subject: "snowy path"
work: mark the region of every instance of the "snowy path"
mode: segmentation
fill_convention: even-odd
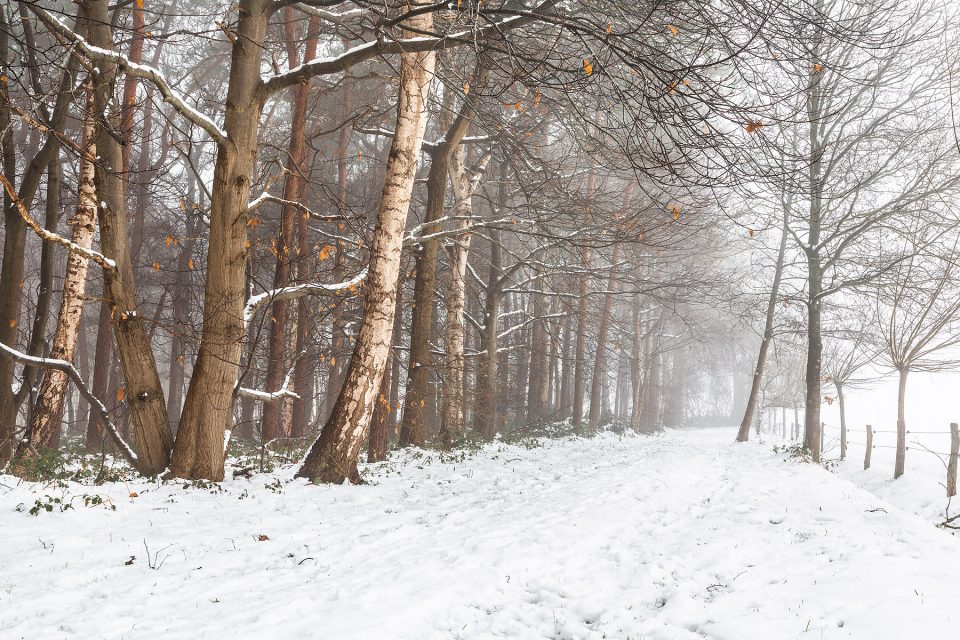
[[[617,638],[622,639],[941,638],[960,629],[960,540],[817,468],[780,459],[765,446],[730,444],[731,430],[695,430],[652,438],[603,436],[594,440],[551,442],[538,449],[503,447],[456,464],[403,464],[373,475],[376,486],[311,488],[282,474],[282,492],[265,489],[269,476],[228,482],[223,493],[167,486],[72,487],[68,490],[21,485],[8,475],[0,478],[0,638],[419,638]],[[109,494],[118,510],[89,507],[31,516],[13,511],[17,504],[64,495]],[[151,570],[143,541],[163,564]]]

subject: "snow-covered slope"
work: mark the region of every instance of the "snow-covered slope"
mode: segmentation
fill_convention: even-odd
[[[315,487],[290,479],[293,471],[226,482],[221,490],[147,484],[57,488],[20,484],[10,476],[0,477],[0,638],[379,638],[616,638],[620,639],[943,638],[960,629],[960,541],[820,468],[782,459],[764,445],[732,445],[729,430],[674,431],[656,438],[606,435],[589,440],[549,441],[539,448],[494,446],[464,461],[441,463],[435,454],[400,453],[393,462],[370,469],[368,486]],[[45,496],[73,502],[74,510],[23,513]],[[100,495],[117,509],[84,505],[83,495]]]

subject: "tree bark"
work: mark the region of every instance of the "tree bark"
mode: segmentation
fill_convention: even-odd
[[[785,258],[785,253],[789,229],[789,198],[788,203],[783,209],[781,235],[771,290],[768,298],[764,330],[745,411],[738,433],[736,441],[745,443],[749,438],[750,427],[753,421],[761,389],[768,350],[773,337],[776,306]]]
[[[845,460],[847,452],[847,425],[845,411],[845,398],[842,384],[835,382],[838,398],[840,417],[841,438],[840,445],[841,452],[840,457],[841,460]]]
[[[303,247],[295,239],[305,215],[296,205],[303,200],[305,188],[304,176],[306,153],[306,124],[309,90],[309,83],[297,84],[293,95],[286,171],[282,198],[280,230],[276,246],[276,264],[273,288],[278,289],[286,286],[291,282],[292,265],[295,261],[298,265],[306,259],[306,253],[297,254],[295,249]],[[290,361],[286,348],[289,329],[287,320],[290,303],[286,300],[279,300],[273,303],[269,324],[270,330],[268,361],[264,385],[267,390],[280,389]],[[284,406],[289,400],[283,399],[263,405],[261,435],[264,443],[283,435],[289,431],[283,423]],[[286,7],[284,27],[288,54],[288,68],[294,68],[300,64],[294,27],[294,13],[292,7]],[[308,61],[315,57],[319,19],[314,17],[309,21],[308,36],[303,61]],[[308,325],[308,320],[302,316],[297,324]]]
[[[601,380],[606,377],[606,346],[613,304],[614,291],[621,248],[620,243],[615,243],[612,256],[612,264],[609,272],[607,288],[601,313],[597,349],[594,366],[594,372],[591,384],[591,391],[587,430],[588,435],[596,433],[601,417]]]
[[[239,17],[233,44],[224,125],[227,141],[218,146],[211,197],[210,227],[204,293],[203,330],[197,357],[187,394],[170,466],[170,476],[221,481],[224,475],[224,439],[226,430],[232,422],[234,395],[244,336],[245,271],[250,173],[256,157],[258,124],[263,104],[261,74],[262,45],[266,32],[270,4],[264,0],[243,0],[239,5]]]
[[[437,253],[441,242],[439,238],[430,238],[420,243],[415,255],[416,265],[413,306],[410,334],[410,355],[408,367],[408,378],[399,440],[402,445],[424,446],[426,433],[424,411],[428,398],[432,365],[430,343],[432,332],[437,260]],[[434,234],[439,230],[435,224],[444,214],[448,175],[452,157],[468,130],[474,114],[473,101],[466,97],[454,122],[447,129],[441,141],[430,154],[431,164],[427,179],[427,200],[422,235]]]
[[[897,440],[894,475],[894,480],[900,477],[904,474],[905,468],[906,436],[905,413],[905,399],[906,385],[909,372],[909,367],[904,366],[898,369],[898,373],[899,377],[898,386]]]
[[[54,448],[58,444],[69,378],[66,371],[51,368],[46,374],[39,391],[36,405],[24,439],[16,453],[17,460],[28,457],[32,451]],[[87,104],[82,129],[82,141],[76,214],[68,223],[72,226],[71,242],[88,250],[92,245],[97,216],[97,196],[94,183],[96,149],[94,125],[94,110],[92,86],[88,83],[86,88]],[[50,358],[72,362],[77,343],[83,306],[89,258],[72,251],[68,255],[61,302]]]
[[[372,243],[362,323],[345,380],[331,414],[297,474],[314,482],[342,483],[347,477],[357,481],[356,461],[369,427],[391,343],[390,335],[395,313],[396,291],[405,224],[411,200],[417,161],[421,150],[427,119],[427,100],[435,62],[435,53],[402,53],[396,127],[387,164],[383,192]],[[428,12],[411,17],[407,24],[412,33],[432,30],[432,13]]]
[[[464,350],[465,334],[464,319],[466,296],[466,271],[472,234],[468,230],[472,213],[472,198],[476,183],[471,181],[465,165],[465,152],[461,147],[454,155],[450,168],[451,182],[456,203],[452,212],[456,229],[462,232],[453,237],[447,247],[450,269],[450,282],[446,294],[447,311],[445,344],[446,362],[444,377],[440,438],[443,448],[449,448],[455,439],[462,438],[465,433],[464,396],[464,379],[465,363]]]
[[[97,196],[101,204],[99,212],[100,239],[104,254],[116,262],[116,268],[105,272],[105,279],[110,298],[114,331],[125,383],[126,403],[130,413],[140,472],[146,475],[158,474],[167,467],[173,440],[167,417],[164,397],[153,352],[140,309],[129,246],[128,219],[125,201],[123,176],[118,172],[123,166],[121,145],[112,132],[119,124],[112,93],[118,69],[114,62],[100,61],[94,87],[94,113],[105,115],[102,120],[98,119],[95,138],[99,161],[96,166],[95,181]],[[90,44],[105,49],[113,48],[109,8],[107,0],[90,0],[84,8]]]
[[[583,418],[586,369],[586,357],[585,353],[588,328],[588,304],[590,257],[590,248],[585,246],[582,249],[582,264],[583,274],[580,278],[577,305],[577,326],[575,348],[575,359],[573,401],[573,414],[572,419],[574,428],[579,434]]]
[[[396,349],[391,347],[373,414],[369,438],[367,462],[380,462],[387,458],[392,417],[399,408],[391,401],[394,384],[394,377],[400,370],[395,366],[398,356]],[[391,342],[393,347],[397,345],[402,329],[402,302],[403,278],[398,281],[397,290],[394,322],[391,337]]]

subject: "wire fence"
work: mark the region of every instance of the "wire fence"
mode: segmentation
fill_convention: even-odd
[[[960,432],[956,423],[952,423],[948,430],[919,430],[903,429],[903,456],[898,456],[899,465],[895,474],[899,475],[903,473],[903,462],[907,452],[927,453],[936,457],[946,469],[946,488],[948,497],[953,497],[956,493],[958,458],[960,454]],[[899,430],[895,428],[874,428],[868,424],[865,428],[847,427],[844,435],[842,426],[821,423],[821,455],[838,447],[842,448],[839,456],[844,459],[846,452],[843,446],[861,446],[865,448],[864,461],[864,471],[871,467],[872,449],[894,449],[899,451],[901,443],[893,444],[874,444],[874,436],[879,435],[885,439],[891,434],[896,435],[899,441]],[[937,450],[916,439],[909,440],[910,436],[932,436],[948,437],[949,452]],[[865,435],[864,441],[851,440],[847,436],[852,433]]]

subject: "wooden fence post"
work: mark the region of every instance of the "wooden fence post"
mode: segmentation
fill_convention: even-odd
[[[956,495],[957,477],[958,451],[960,451],[960,434],[957,423],[951,423],[950,427],[951,435],[951,445],[949,461],[947,471],[947,481],[946,485],[947,493],[947,497],[952,497]]]
[[[873,444],[873,431],[871,425],[866,425],[866,447],[864,459],[864,470],[869,470],[871,463],[871,459]]]

